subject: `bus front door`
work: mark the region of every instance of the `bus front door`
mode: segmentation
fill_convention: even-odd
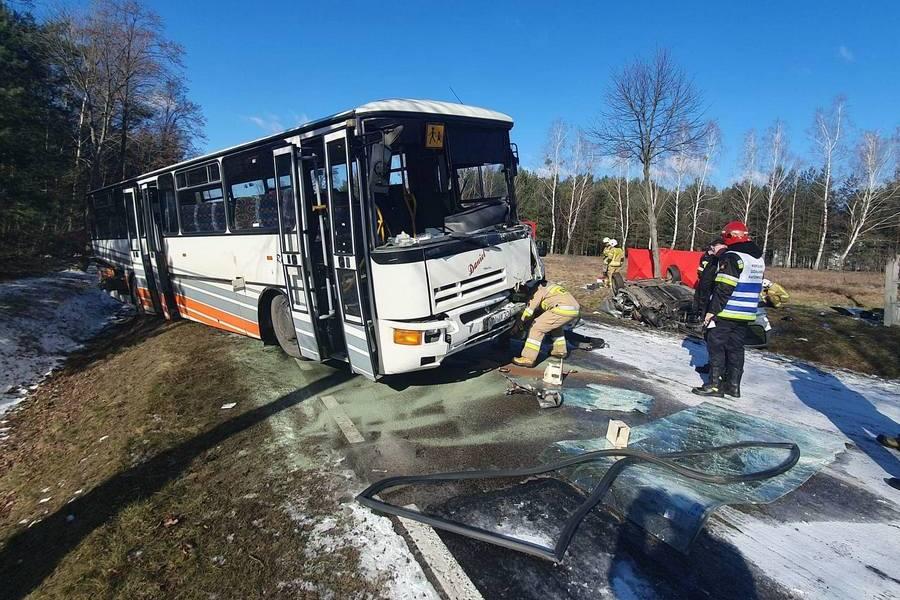
[[[337,302],[347,350],[347,358],[353,371],[372,379],[376,378],[378,361],[377,356],[377,346],[374,339],[374,322],[369,300],[369,283],[366,256],[367,245],[361,204],[360,175],[357,161],[351,158],[346,129],[325,135],[325,173],[332,254],[329,258],[338,294]]]
[[[155,184],[145,184],[140,185],[141,195],[141,205],[144,227],[141,233],[141,250],[144,255],[145,275],[154,310],[157,314],[161,314],[167,319],[173,319],[178,317],[177,306],[169,277],[167,260],[161,230],[161,217],[158,190]]]
[[[278,204],[279,252],[278,260],[282,267],[284,281],[299,349],[303,356],[315,360],[321,360],[328,357],[320,345],[316,322],[315,298],[311,292],[315,284],[308,271],[309,259],[309,231],[307,214],[298,210],[296,190],[300,189],[295,155],[300,151],[295,145],[273,150],[276,179],[276,196]]]
[[[125,200],[127,226],[129,234],[129,243],[131,266],[128,282],[130,295],[139,312],[153,310],[151,295],[145,274],[149,267],[148,255],[143,251],[143,223],[138,218],[140,207],[140,201],[135,201],[136,189],[126,189],[123,192]]]

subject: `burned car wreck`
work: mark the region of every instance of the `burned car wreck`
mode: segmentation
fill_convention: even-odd
[[[669,267],[665,279],[659,278],[625,280],[619,273],[613,277],[611,295],[601,305],[602,310],[616,317],[635,320],[652,327],[672,329],[693,337],[703,338],[703,315],[699,314],[694,298],[694,289],[681,282],[680,274],[676,267]],[[756,321],[750,325],[745,343],[749,347],[761,348],[768,345],[771,327],[764,308],[759,307]]]

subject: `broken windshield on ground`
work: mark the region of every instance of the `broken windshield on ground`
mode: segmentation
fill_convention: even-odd
[[[656,454],[707,448],[744,441],[794,442],[800,446],[800,461],[787,473],[759,482],[718,485],[689,480],[650,465],[643,464],[627,467],[617,478],[604,502],[607,507],[624,516],[651,534],[680,550],[685,552],[713,510],[725,504],[746,504],[769,503],[796,489],[835,458],[845,448],[839,437],[827,432],[788,425],[740,413],[706,403],[633,428],[627,447]],[[679,463],[694,469],[720,475],[737,475],[768,469],[785,460],[785,450],[753,449],[679,459]],[[609,458],[562,471],[561,475],[587,494],[593,489],[616,459]],[[551,462],[570,456],[612,447],[605,438],[556,442],[541,455],[541,462]]]
[[[377,169],[381,178],[380,184],[369,186],[375,211],[373,227],[377,246],[403,246],[444,238],[450,234],[465,234],[487,230],[507,223],[510,217],[512,155],[507,128],[437,123],[411,119],[401,120],[376,119],[369,123],[370,127],[391,133],[388,147],[373,146],[369,154],[382,162]]]

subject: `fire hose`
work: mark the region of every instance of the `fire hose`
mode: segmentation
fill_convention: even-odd
[[[586,453],[548,464],[516,469],[470,471],[389,477],[370,485],[357,496],[357,502],[375,511],[420,522],[429,526],[555,562],[561,562],[581,522],[603,499],[620,473],[629,466],[646,463],[665,469],[685,478],[712,484],[730,484],[762,481],[785,473],[796,465],[800,457],[800,447],[791,442],[753,442],[736,443],[703,449],[675,452],[658,455],[628,448],[605,449]],[[586,498],[565,522],[555,547],[550,547],[385,502],[374,497],[379,493],[389,489],[412,484],[431,484],[445,482],[482,479],[525,478],[595,461],[608,457],[622,457],[612,465]],[[744,449],[788,449],[788,458],[773,467],[755,472],[732,475],[720,475],[697,470],[675,463],[679,459],[731,452]]]

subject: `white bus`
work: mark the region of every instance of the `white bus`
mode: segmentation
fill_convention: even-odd
[[[439,366],[445,357],[501,335],[511,327],[523,304],[511,301],[513,293],[544,274],[529,226],[518,222],[513,183],[519,159],[509,137],[513,119],[501,113],[470,106],[433,101],[387,100],[374,102],[274,135],[167,167],[90,193],[88,200],[94,256],[104,264],[104,284],[145,311],[169,318],[180,317],[278,344],[292,357],[346,361],[353,371],[370,378]]]

